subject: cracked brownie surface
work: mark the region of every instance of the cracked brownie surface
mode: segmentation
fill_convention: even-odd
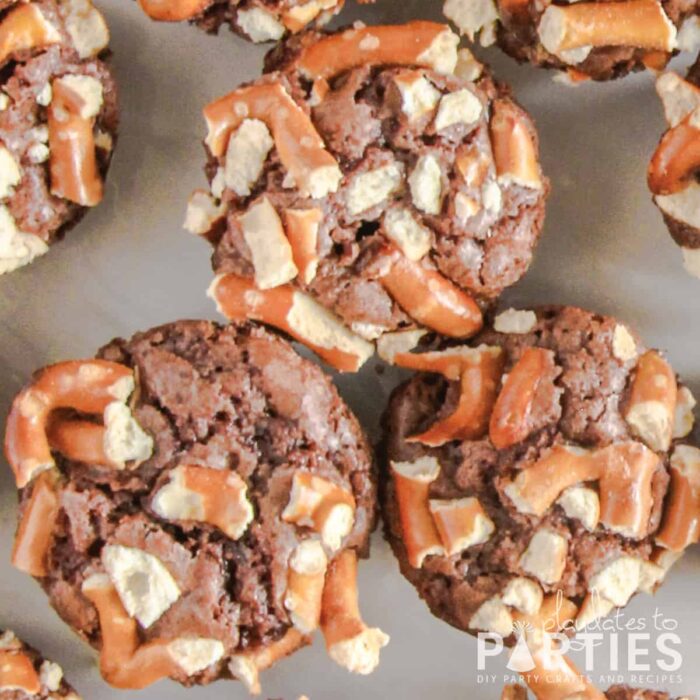
[[[692,429],[694,400],[659,353],[647,350],[627,327],[613,319],[571,307],[546,307],[531,311],[505,311],[466,348],[447,344],[441,351],[396,354],[395,363],[422,371],[395,391],[386,413],[386,463],[383,474],[386,534],[404,573],[437,616],[468,632],[494,631],[509,639],[518,625],[581,628],[627,602],[636,591],[652,591],[673,562],[697,535],[675,499],[686,476],[697,484],[700,451],[684,442]]]

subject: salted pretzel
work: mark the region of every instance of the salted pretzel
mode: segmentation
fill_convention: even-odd
[[[374,341],[397,331],[422,328],[456,338],[468,338],[481,329],[483,308],[526,270],[539,232],[548,185],[539,167],[537,139],[530,118],[467,51],[457,51],[458,37],[445,25],[421,20],[398,26],[356,26],[334,33],[307,32],[289,39],[268,55],[265,76],[209,104],[204,110],[211,191],[198,190],[191,198],[184,226],[213,243],[216,278],[209,291],[221,312],[231,320],[251,319],[274,326],[303,343],[339,371],[357,371],[374,352]],[[337,104],[357,115],[342,124],[336,119]],[[381,86],[378,105],[357,96]]]
[[[577,84],[585,80],[608,80],[623,76],[631,71],[645,69],[662,70],[676,52],[693,48],[696,41],[698,23],[697,10],[692,2],[681,6],[662,0],[586,0],[574,3],[535,2],[531,0],[444,0],[444,12],[472,41],[478,37],[483,45],[497,43],[507,53],[521,62],[529,62],[537,66],[557,69],[568,83]]]

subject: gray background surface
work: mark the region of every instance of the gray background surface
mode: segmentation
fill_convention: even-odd
[[[204,294],[211,277],[208,245],[180,229],[189,191],[204,184],[201,107],[259,73],[264,52],[225,31],[215,39],[187,26],[152,24],[129,0],[100,1],[111,28],[115,70],[121,86],[122,127],[104,202],[43,259],[16,273],[0,277],[0,419],[3,423],[10,400],[33,370],[56,360],[91,356],[106,340],[180,318],[216,318],[214,307]],[[522,306],[553,302],[575,304],[616,315],[637,328],[648,343],[665,349],[696,395],[700,395],[700,282],[683,273],[679,252],[667,235],[645,187],[646,163],[664,127],[651,75],[640,75],[612,84],[569,88],[553,83],[550,73],[517,66],[494,49],[479,52],[512,87],[537,120],[541,138],[544,167],[553,184],[544,236],[529,276],[507,294],[504,302]],[[367,678],[353,677],[327,660],[321,639],[263,676],[263,697],[360,698],[398,698],[415,699],[498,698],[505,667],[505,655],[487,666],[496,683],[478,677],[476,640],[434,619],[401,575],[385,543],[375,534],[373,557],[361,567],[362,606],[367,620],[393,636],[378,672]],[[127,697],[101,683],[92,652],[60,622],[35,583],[8,566],[16,514],[14,485],[4,462],[0,467],[0,627],[10,627],[64,666],[69,677],[86,698]],[[676,696],[700,691],[700,605],[700,550],[694,550],[679,564],[655,598],[640,596],[627,608],[622,626],[634,618],[650,621],[657,608],[668,619],[677,621],[683,659],[679,682],[667,686]],[[338,386],[374,438],[381,409],[395,378],[369,366],[359,376],[338,378]],[[342,20],[389,21],[440,16],[438,0],[381,0],[375,9],[349,7]],[[185,690],[167,680],[139,694],[144,698],[245,698],[241,685],[223,682],[203,689]],[[595,652],[594,680],[611,671],[605,647]],[[652,684],[664,685],[653,648],[648,657]],[[623,632],[620,671],[626,671]]]

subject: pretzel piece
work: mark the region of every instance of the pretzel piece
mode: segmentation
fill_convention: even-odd
[[[405,312],[420,324],[449,337],[462,338],[471,336],[480,330],[483,324],[482,312],[474,299],[451,282],[437,271],[425,268],[418,262],[411,260],[394,249],[391,265],[386,270],[380,280],[385,289]]]
[[[96,113],[86,109],[85,100],[75,89],[76,82],[70,79],[79,78],[97,82],[95,78],[84,76],[66,76],[52,80],[52,100],[48,108],[48,123],[50,158],[51,194],[84,206],[93,207],[103,199],[103,183],[97,164],[94,134],[94,128]]]
[[[323,213],[318,207],[309,209],[284,209],[285,231],[293,252],[293,256],[301,281],[306,284],[311,283],[316,276],[319,260],[318,249],[318,231],[323,218]]]
[[[389,637],[378,628],[370,628],[363,622],[359,609],[357,583],[357,556],[354,550],[342,550],[329,565],[323,593],[321,627],[330,657],[341,666],[352,672],[364,675],[372,673],[378,665],[380,650],[389,643]]]
[[[700,128],[698,124],[700,117],[694,111],[678,124],[667,131],[662,138],[651,160],[648,170],[648,185],[652,193],[656,195],[669,195],[677,193],[687,187],[692,181],[694,175],[700,166]]]
[[[452,440],[470,440],[480,438],[488,431],[489,419],[498,391],[498,385],[502,374],[504,358],[501,348],[481,345],[477,348],[456,348],[442,352],[417,354],[403,353],[395,355],[395,363],[400,366],[441,373],[449,379],[460,379],[460,397],[457,407],[453,413],[432,425],[426,432],[408,438],[407,442],[418,442],[433,447],[440,446]]]
[[[545,49],[568,63],[578,63],[584,60],[592,48],[622,46],[669,52],[675,48],[676,30],[658,0],[627,0],[623,2],[581,2],[565,6],[550,5],[542,16],[538,29],[541,42]]]
[[[625,419],[634,434],[644,441],[648,446],[657,451],[667,451],[671,443],[674,425],[677,396],[677,384],[675,375],[669,364],[655,351],[649,351],[639,359],[628,402],[624,414]]]
[[[576,618],[578,611],[576,604],[558,593],[545,596],[541,605],[536,613],[525,613],[516,609],[513,613],[513,618],[516,623],[520,623],[521,627],[540,631],[544,633],[555,633],[570,626]]]
[[[343,176],[335,159],[327,150],[311,119],[291,97],[282,84],[276,82],[253,85],[236,90],[208,105],[203,111],[208,129],[206,143],[213,155],[220,158],[224,153],[231,133],[239,127],[244,119],[257,119],[265,123],[271,131],[280,160],[304,197],[321,198],[337,190]]]
[[[537,147],[523,112],[510,99],[496,99],[492,104],[492,113],[490,123],[490,133],[496,170],[499,181],[505,183],[514,183],[530,189],[542,189],[543,185],[537,154]]]
[[[443,500],[429,500],[429,508],[447,556],[452,556],[472,547],[488,541],[495,529],[495,525],[476,498],[464,498],[449,501]]]
[[[328,480],[307,472],[295,471],[293,478],[289,501],[281,516],[283,521],[311,528],[320,535],[325,545],[334,552],[339,549],[343,540],[351,531],[354,525],[355,501],[350,492]]]
[[[525,439],[529,433],[528,420],[537,391],[542,381],[551,381],[545,379],[546,370],[555,362],[553,352],[541,348],[531,347],[526,349],[509,374],[497,399],[491,416],[489,430],[491,441],[497,449],[504,449],[512,446]]]
[[[0,651],[0,691],[25,693],[31,696],[39,695],[41,691],[41,681],[29,656],[21,650],[9,649]]]
[[[14,400],[8,418],[5,439],[5,450],[8,461],[13,470],[18,488],[23,488],[40,472],[55,467],[47,435],[47,423],[52,411],[59,408],[71,408],[87,414],[101,414],[111,402],[125,401],[134,389],[133,371],[121,364],[100,360],[62,362],[45,368],[35,378]]]
[[[671,458],[671,481],[669,502],[666,508],[662,528],[655,538],[658,544],[674,552],[681,552],[688,546],[700,540],[700,449],[687,445],[679,445],[675,449]]]
[[[392,462],[391,467],[395,486],[403,539],[409,563],[415,568],[421,568],[426,558],[431,555],[445,555],[445,550],[429,506],[429,496],[430,484],[437,479],[440,473],[440,465],[435,457],[423,457],[413,462]]]
[[[458,38],[446,25],[427,21],[415,21],[399,25],[367,26],[348,29],[342,32],[330,35],[306,47],[297,58],[296,66],[305,77],[313,81],[328,80],[346,71],[363,65],[382,64],[418,66],[432,69],[438,72],[452,74],[456,65]]]
[[[105,431],[104,426],[87,420],[79,419],[51,419],[47,427],[47,436],[51,449],[58,452],[68,459],[79,462],[117,467],[117,465],[112,464],[106,454],[104,449]]]
[[[239,475],[235,472],[194,465],[181,465],[169,472],[169,481],[159,489],[153,498],[152,508],[160,516],[169,520],[192,520],[206,523],[216,527],[233,540],[241,539],[253,519],[253,508],[247,497],[247,485]]]
[[[219,312],[233,321],[255,320],[277,327],[308,347],[329,364],[341,372],[356,372],[374,352],[373,345],[348,330],[339,319],[307,295],[294,290],[291,286],[285,285],[266,290],[258,290],[252,281],[232,274],[224,274],[215,278],[207,294],[216,301]]]
[[[141,7],[148,16],[157,21],[174,22],[188,20],[200,14],[212,4],[212,0],[138,0]]]
[[[42,472],[35,480],[29,500],[26,506],[19,525],[12,552],[12,563],[15,568],[36,577],[45,577],[48,573],[46,558],[53,541],[53,531],[59,510],[59,499],[55,484],[56,478],[54,472]]]
[[[542,516],[566,489],[586,481],[598,481],[600,493],[600,521],[611,530],[637,538],[645,537],[653,504],[652,481],[659,459],[657,455],[640,443],[630,441],[616,444],[592,452],[560,445],[555,446],[533,465],[522,470],[505,490],[520,512]]]
[[[261,691],[259,673],[271,667],[280,660],[291,654],[298,649],[311,643],[310,638],[304,635],[295,628],[290,628],[283,637],[273,643],[250,650],[233,656],[229,663],[229,668],[233,676],[244,683],[249,692],[254,695],[259,695]]]
[[[18,4],[7,13],[0,24],[0,64],[4,62],[14,54],[22,51],[34,49],[57,43],[61,40],[61,35],[54,25],[49,22],[42,12],[38,4],[24,2]]]
[[[306,540],[298,545],[290,557],[287,590],[284,603],[290,614],[294,627],[304,634],[310,634],[320,625],[322,597],[328,561],[322,546],[317,540]]]

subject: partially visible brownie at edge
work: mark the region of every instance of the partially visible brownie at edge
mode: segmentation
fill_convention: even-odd
[[[495,632],[512,642],[519,626],[580,629],[625,603],[638,591],[652,592],[693,538],[692,522],[698,503],[685,513],[677,502],[700,475],[700,453],[690,439],[695,401],[659,353],[647,350],[623,323],[573,307],[543,307],[532,311],[505,311],[467,347],[446,343],[440,352],[395,354],[397,364],[422,371],[395,391],[385,415],[386,457],[382,472],[385,531],[403,572],[436,616],[463,630]]]
[[[258,671],[310,642],[309,635],[321,623],[330,655],[351,670],[366,674],[373,669],[386,636],[355,619],[353,628],[334,629],[335,613],[320,601],[323,592],[341,589],[350,601],[356,593],[356,558],[367,554],[376,511],[374,468],[370,448],[358,423],[321,369],[297,355],[283,339],[260,328],[183,320],[108,344],[98,353],[98,361],[60,364],[42,370],[16,400],[8,422],[6,449],[21,489],[20,523],[14,557],[15,566],[36,576],[57,612],[76,632],[101,651],[102,675],[116,687],[139,688],[167,675],[186,685],[207,683],[222,677],[237,677],[252,690],[259,690]],[[47,436],[56,464],[36,475],[22,470],[23,454],[15,438],[22,433],[20,411],[50,386],[55,374],[69,387],[66,372],[80,385],[66,404],[50,413]],[[114,378],[102,416],[92,398],[100,383]],[[42,539],[32,527],[43,503],[52,503]],[[126,653],[121,633],[109,621],[121,619],[130,632]]]

